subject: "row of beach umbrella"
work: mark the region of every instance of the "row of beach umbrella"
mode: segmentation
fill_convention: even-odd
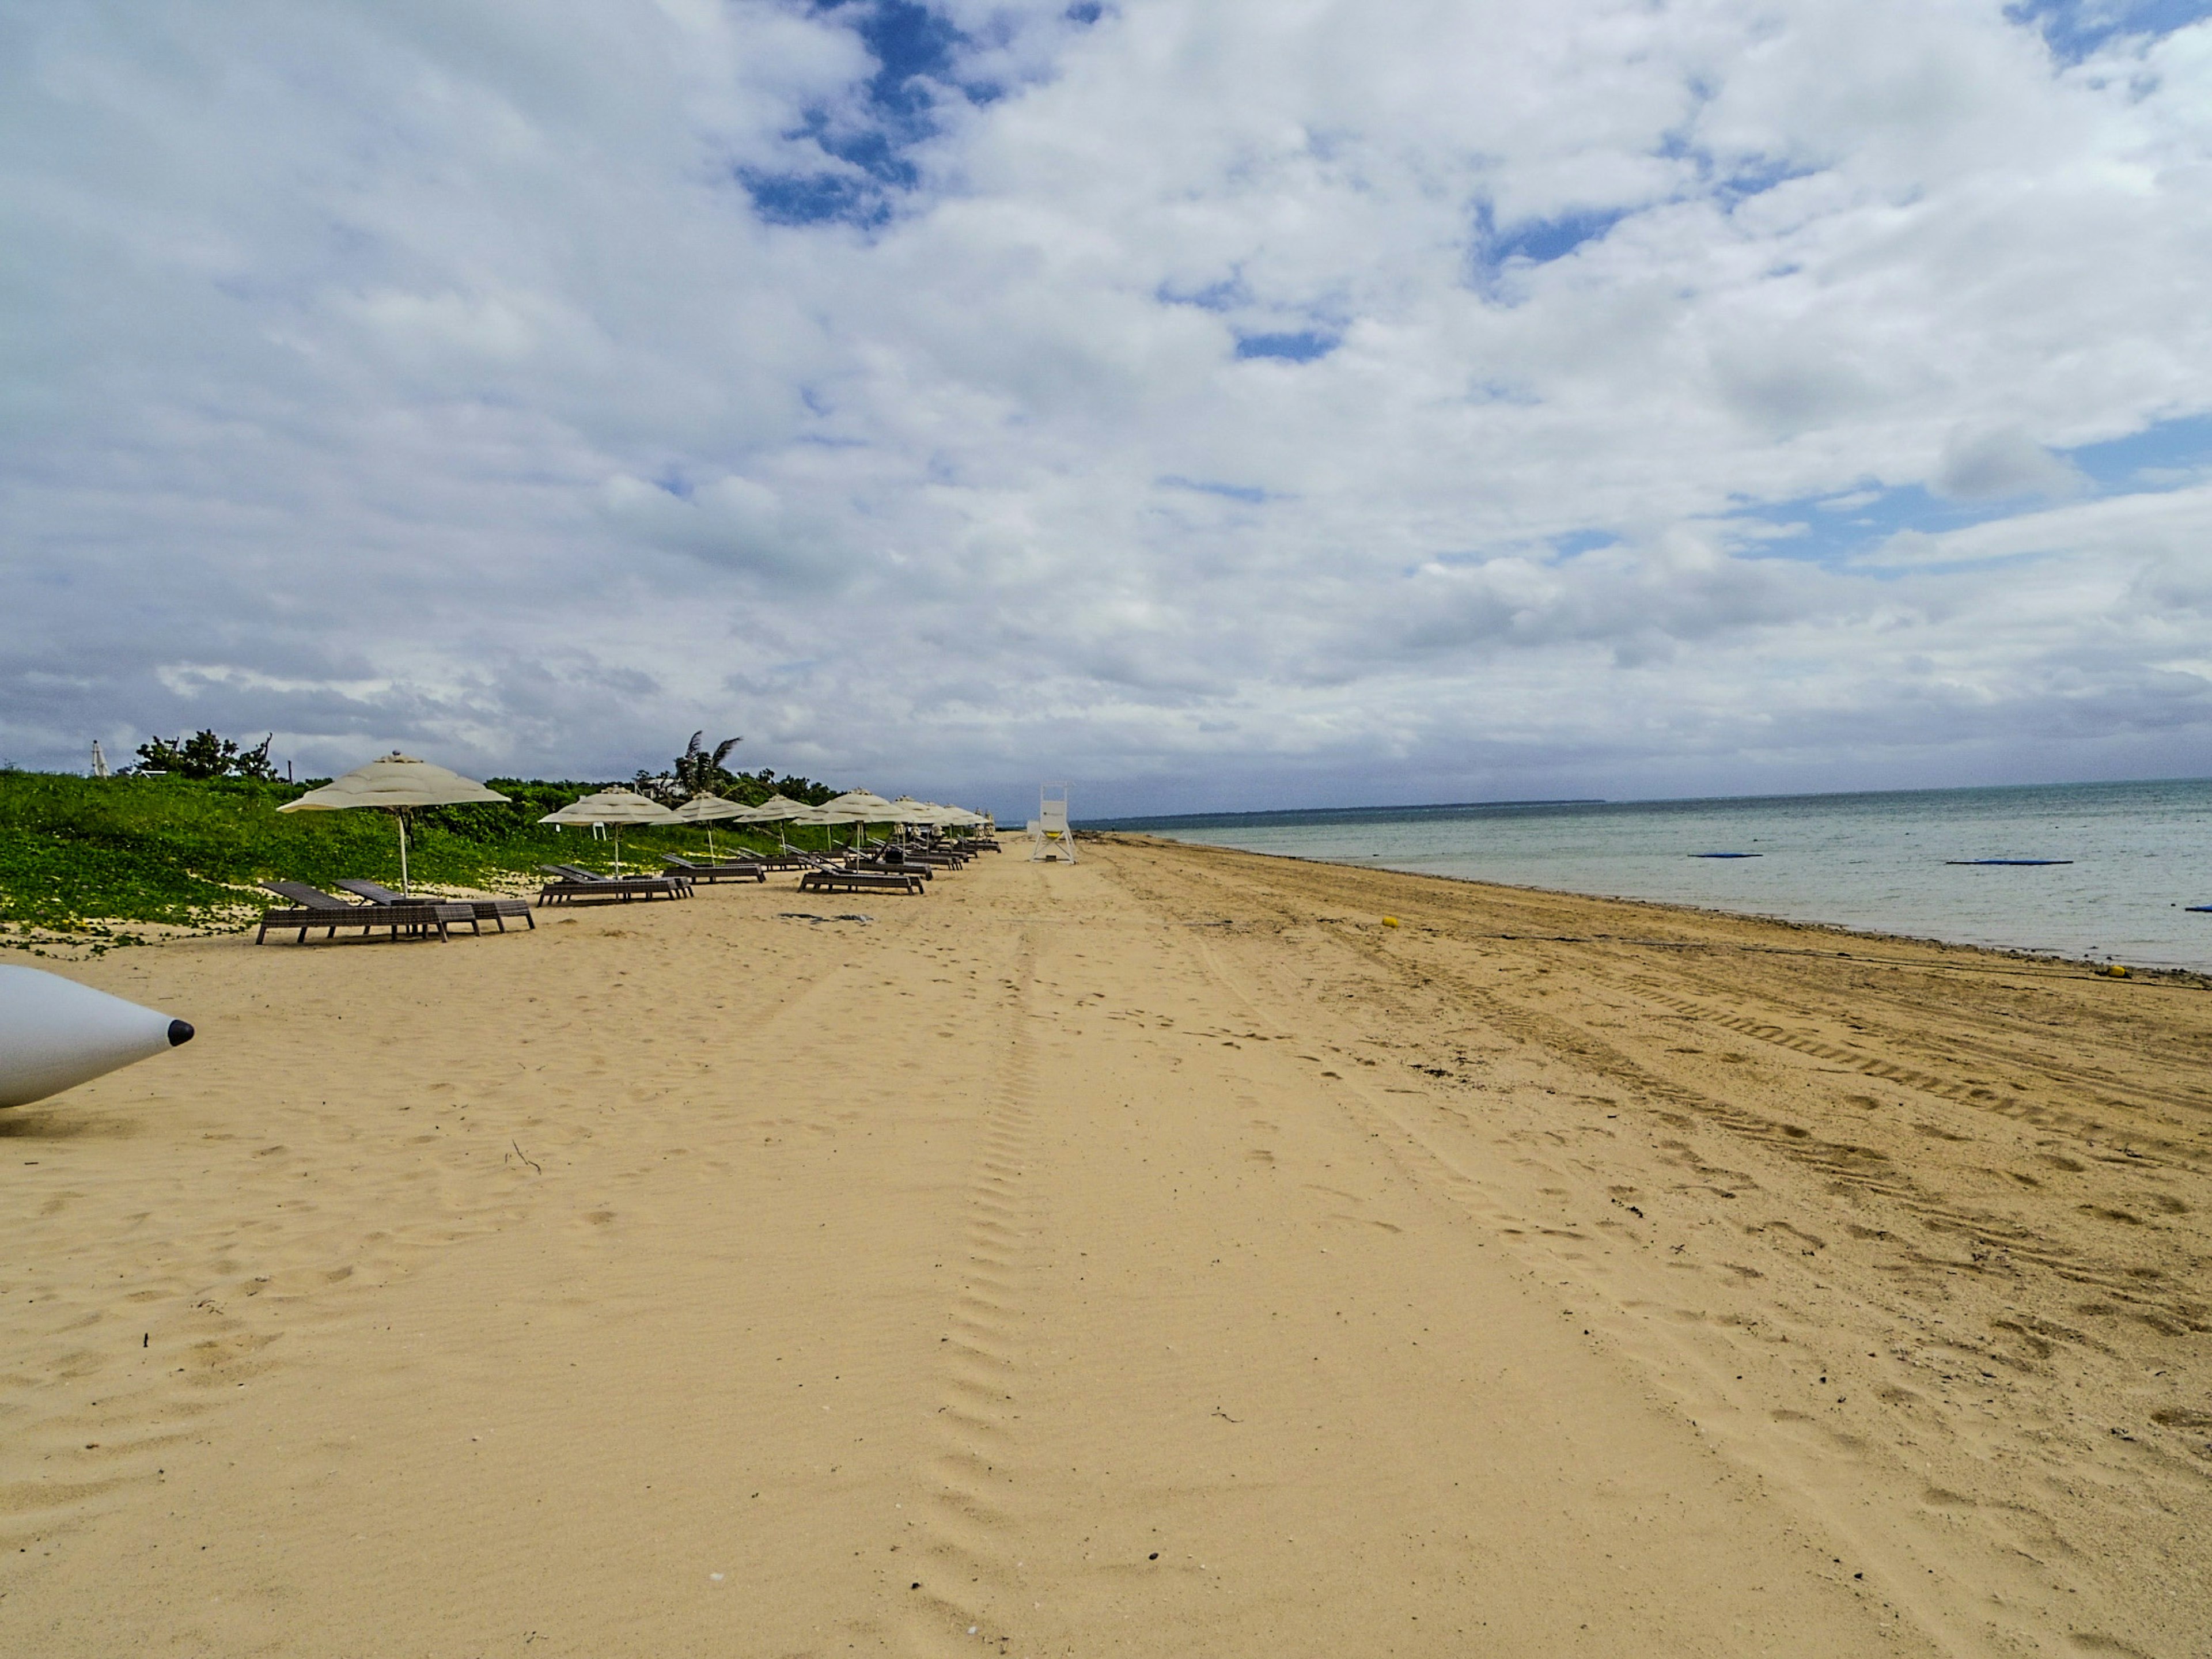
[[[672,810],[628,787],[617,787],[594,793],[540,818],[539,823],[578,826],[607,825],[614,830],[616,872],[621,871],[620,832],[624,824],[744,823],[854,825],[857,842],[860,824],[885,823],[945,828],[981,825],[988,822],[985,815],[903,797],[893,801],[864,790],[852,791],[816,806],[777,795],[753,806],[702,793]],[[375,808],[390,811],[398,822],[403,890],[410,893],[406,814],[412,808],[506,800],[509,798],[442,768],[395,751],[276,809],[281,812]]]
[[[817,806],[779,795],[752,806],[713,795],[696,795],[677,809],[669,809],[633,790],[618,786],[586,796],[539,821],[571,825],[607,824],[616,830],[616,872],[621,872],[620,833],[623,824],[686,823],[798,823],[855,826],[856,843],[861,824],[888,823],[929,827],[974,826],[988,822],[983,816],[963,809],[921,802],[907,796],[892,801],[863,789],[848,792]]]

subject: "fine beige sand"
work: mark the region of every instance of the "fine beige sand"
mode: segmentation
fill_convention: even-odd
[[[545,913],[535,933],[416,945],[172,940],[62,970],[194,1021],[193,1045],[0,1118],[0,1652],[52,1656],[1550,1655],[2203,1654],[2212,1650],[2212,1376],[2204,1301],[2212,1002],[2203,988],[1756,921],[1119,840],[1072,867],[990,856],[918,899],[705,888],[692,902]]]

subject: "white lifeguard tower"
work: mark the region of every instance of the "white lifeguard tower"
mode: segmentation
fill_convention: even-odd
[[[1077,861],[1074,840],[1067,818],[1066,783],[1047,783],[1041,787],[1039,816],[1029,825],[1032,843],[1030,861],[1058,860],[1071,863]]]

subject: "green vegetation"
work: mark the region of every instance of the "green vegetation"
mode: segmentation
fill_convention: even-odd
[[[0,770],[0,922],[9,933],[112,935],[104,924],[122,921],[222,928],[240,927],[267,901],[253,886],[261,878],[298,880],[325,887],[342,877],[399,884],[398,839],[391,816],[374,809],[277,815],[276,807],[325,780],[293,784],[244,777],[121,776],[109,779]],[[538,864],[555,860],[611,870],[613,846],[588,831],[538,825],[535,819],[604,785],[587,782],[490,779],[489,784],[511,803],[424,809],[410,814],[410,874],[419,886],[516,890],[535,883]],[[659,870],[659,854],[705,849],[705,827],[624,828],[624,866]],[[719,850],[774,848],[775,833],[714,826]],[[821,848],[828,831],[802,827],[787,831],[793,845]],[[740,774],[733,798],[764,799],[770,787]],[[816,800],[835,793],[822,786],[806,786]]]
[[[793,774],[780,777],[771,768],[751,773],[729,771],[722,763],[743,738],[727,738],[710,750],[704,746],[704,731],[694,732],[684,753],[676,757],[668,771],[658,774],[638,771],[629,787],[672,808],[697,794],[711,794],[755,805],[778,793],[788,799],[818,805],[842,791]]]
[[[273,780],[276,773],[269,754],[274,734],[266,735],[261,743],[250,750],[204,728],[188,738],[164,739],[155,735],[137,750],[144,770],[191,779],[211,779],[234,775],[248,779]]]

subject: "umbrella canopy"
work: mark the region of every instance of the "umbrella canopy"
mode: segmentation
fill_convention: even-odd
[[[688,823],[704,823],[750,818],[755,810],[742,803],[714,795],[701,794],[693,796],[673,811],[677,818]]]
[[[709,859],[717,857],[712,825],[714,822],[748,818],[752,810],[742,803],[708,793],[700,793],[692,796],[675,810],[675,816],[684,822],[707,824]]]
[[[815,810],[806,804],[777,794],[772,794],[768,799],[746,810],[743,822],[761,823],[777,823],[780,843],[788,851],[788,842],[783,838],[781,825],[785,823],[810,821],[806,817]]]
[[[508,798],[445,769],[394,751],[276,809],[280,812],[331,811],[369,807],[392,811],[398,823],[403,891],[410,893],[404,812],[422,806],[507,801]]]
[[[393,810],[429,805],[504,801],[508,798],[441,767],[394,751],[277,808],[280,812],[337,810],[367,806]]]
[[[860,845],[860,826],[872,823],[892,823],[903,821],[901,809],[890,801],[866,790],[852,790],[821,805],[809,818],[796,821],[825,823],[852,823],[854,827],[854,847]]]
[[[807,804],[791,799],[780,794],[773,794],[766,800],[747,810],[748,821],[756,822],[796,821],[815,810]]]
[[[816,809],[824,815],[823,822],[890,823],[901,821],[901,811],[895,803],[866,790],[854,790],[834,798]]]
[[[909,803],[906,797],[894,804],[907,807],[908,813],[908,822],[941,827],[972,826],[983,821],[979,815],[957,806],[923,803]]]
[[[538,819],[540,823],[574,825],[642,823],[663,823],[679,821],[678,813],[628,787],[617,786],[588,795]]]
[[[570,825],[612,825],[615,829],[615,854],[616,874],[621,873],[620,830],[623,824],[676,823],[682,821],[677,813],[629,788],[617,786],[590,794],[538,820],[541,823]]]

